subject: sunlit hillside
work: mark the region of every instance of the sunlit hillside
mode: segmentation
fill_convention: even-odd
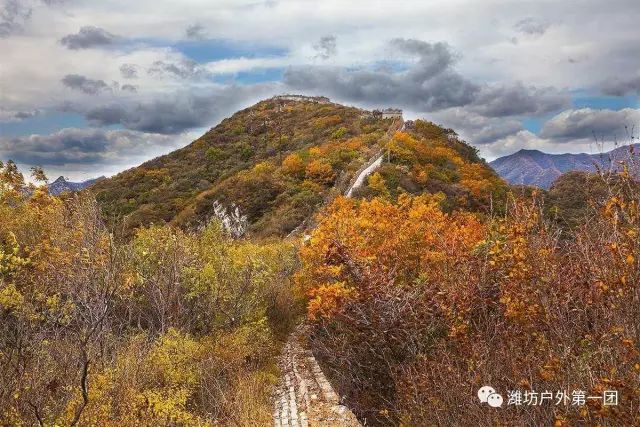
[[[237,206],[250,223],[249,231],[259,235],[285,236],[309,217],[331,198],[345,191],[357,170],[374,156],[387,152],[384,166],[358,194],[367,197],[383,193],[395,197],[402,193],[441,192],[447,196],[446,204],[449,209],[464,207],[476,209],[488,208],[492,197],[503,198],[506,187],[502,180],[479,158],[473,148],[458,140],[453,132],[421,120],[403,132],[395,133],[402,125],[397,121],[374,116],[371,112],[311,98],[295,99],[271,98],[235,114],[186,147],[99,182],[91,188],[109,221],[122,223],[129,231],[140,225],[168,223],[184,226],[200,226],[211,217],[214,204],[219,203],[228,208]]]

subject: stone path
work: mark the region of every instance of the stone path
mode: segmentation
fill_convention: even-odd
[[[362,186],[366,177],[368,176],[381,166],[383,159],[384,154],[381,153],[371,160],[368,164],[356,177],[352,184],[345,193],[345,196],[350,198],[352,195],[354,190]]]
[[[274,427],[363,427],[351,411],[345,406],[340,404],[340,398],[324,375],[317,361],[308,347],[304,327],[299,327],[289,338],[284,348],[280,363],[283,374],[275,396],[274,421]],[[345,197],[351,197],[354,189],[362,185],[364,179],[382,164],[384,153],[380,153],[370,160],[356,175],[355,179],[345,193]],[[405,129],[404,121],[395,122],[387,131],[385,138],[390,139],[396,131]],[[305,228],[304,223],[289,235]],[[308,239],[309,235],[305,233],[304,240]]]
[[[299,329],[290,336],[284,348],[280,363],[283,375],[275,396],[274,421],[274,427],[363,427],[349,409],[345,406],[340,404],[340,398],[324,375],[317,361],[307,346],[303,327]]]

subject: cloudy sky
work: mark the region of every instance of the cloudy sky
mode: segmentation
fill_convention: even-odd
[[[185,145],[237,110],[280,92],[325,95],[336,101],[366,108],[403,107],[406,118],[422,117],[455,129],[488,160],[528,147],[550,152],[595,152],[594,135],[606,141],[626,141],[633,126],[640,127],[640,2],[636,0],[415,0],[411,1],[339,0],[99,0],[0,0],[0,160],[13,159],[23,166],[42,165],[53,177],[62,174],[76,180],[114,173]]]

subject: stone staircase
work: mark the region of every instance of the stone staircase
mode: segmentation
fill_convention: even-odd
[[[298,328],[289,338],[284,348],[280,363],[283,375],[276,392],[274,408],[274,427],[363,427],[349,409],[340,403],[340,398],[324,375],[317,361],[306,344],[304,328]]]

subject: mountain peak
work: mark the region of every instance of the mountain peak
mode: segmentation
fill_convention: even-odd
[[[91,187],[108,218],[128,216],[126,232],[151,223],[170,222],[179,226],[199,226],[215,214],[213,207],[219,205],[239,210],[247,219],[250,232],[264,236],[287,235],[313,216],[319,207],[334,194],[343,194],[359,169],[365,170],[377,161],[388,141],[402,125],[400,110],[365,110],[332,102],[326,97],[308,97],[300,95],[280,95],[259,102],[232,115],[187,146],[98,183]],[[460,162],[481,163],[474,149],[449,135],[446,130],[432,123],[420,121],[405,130],[414,135],[399,143],[411,145],[413,141],[431,140],[430,146],[441,146]],[[400,180],[402,184],[393,184],[392,191],[403,185],[412,192],[437,190],[450,194],[455,194],[454,184],[433,178],[426,184],[395,164],[383,164],[380,169]],[[406,161],[426,170],[429,157],[411,156]],[[358,194],[370,196],[383,189],[364,186],[358,188]],[[505,185],[493,171],[486,169],[492,185]],[[485,202],[478,200],[476,206]]]
[[[92,179],[80,182],[71,182],[67,180],[64,176],[60,176],[54,181],[48,185],[49,192],[53,195],[58,195],[64,192],[75,192],[80,191],[84,189],[98,181],[105,178]]]
[[[576,171],[594,172],[599,168],[608,169],[614,167],[614,163],[628,159],[631,155],[631,146],[622,146],[608,152],[597,154],[588,154],[584,153],[576,154],[569,153],[559,154],[550,154],[534,149],[522,149],[512,154],[493,160],[490,164],[501,176],[511,184],[518,185],[531,185],[543,188],[550,188],[553,182],[561,175],[567,172]]]
[[[546,154],[539,150],[535,149],[527,149],[523,148],[521,149],[511,155],[526,154]]]

